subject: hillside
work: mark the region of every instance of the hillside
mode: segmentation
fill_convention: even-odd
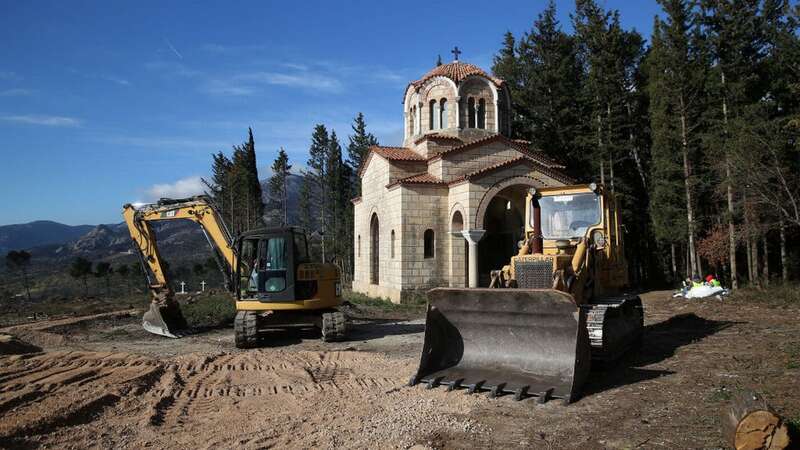
[[[39,246],[54,244],[62,244],[79,238],[92,230],[94,227],[90,225],[84,225],[72,226],[46,220],[42,220],[23,224],[19,224],[0,226],[0,256],[11,250],[24,249],[28,249]]]

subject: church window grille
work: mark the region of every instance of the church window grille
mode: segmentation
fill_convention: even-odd
[[[424,233],[424,258],[434,258],[434,231],[431,229],[427,229]]]
[[[468,128],[476,128],[476,119],[475,102],[475,98],[471,97],[468,100],[468,106],[467,110],[468,116]]]
[[[435,128],[435,121],[436,115],[435,111],[436,107],[436,101],[432,99],[429,103],[429,130],[434,130]]]
[[[477,112],[477,128],[481,129],[485,129],[485,123],[486,103],[484,99],[480,99]]]
[[[448,107],[447,100],[443,98],[440,100],[439,117],[439,128],[444,129],[448,128]]]

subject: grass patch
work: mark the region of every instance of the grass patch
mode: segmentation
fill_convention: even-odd
[[[234,320],[236,313],[235,304],[232,298],[227,295],[200,295],[185,303],[181,302],[181,310],[189,325],[193,327],[214,327],[230,325]]]
[[[733,291],[729,297],[730,301],[746,303],[755,303],[767,305],[775,307],[800,307],[800,285],[794,284],[790,284],[780,285],[774,284],[770,286],[762,289],[747,287]]]
[[[401,304],[396,304],[386,299],[370,297],[363,294],[351,291],[343,291],[342,300],[351,304],[355,314],[351,315],[369,318],[404,319],[411,319],[423,317],[427,302],[424,295],[414,296],[409,298]]]
[[[709,402],[726,402],[731,400],[733,394],[732,391],[725,387],[715,389],[709,396],[708,399]]]

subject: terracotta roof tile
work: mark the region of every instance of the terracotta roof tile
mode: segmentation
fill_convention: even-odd
[[[398,185],[417,184],[444,185],[446,184],[444,181],[426,172],[416,174],[405,178],[399,179],[387,185],[387,187],[390,187]]]
[[[467,174],[461,176],[453,180],[448,184],[457,184],[461,182],[471,180],[500,169],[512,166],[519,163],[527,163],[535,167],[537,171],[566,184],[574,184],[574,180],[559,171],[552,170],[532,158],[523,155],[515,158],[482,168]]]
[[[424,161],[425,158],[408,148],[404,147],[374,146],[369,149],[390,160],[415,161]]]
[[[421,78],[411,83],[416,87],[420,86],[432,78],[439,76],[447,77],[457,84],[466,78],[472,75],[477,75],[482,76],[492,81],[495,85],[500,86],[505,82],[498,78],[489,75],[479,67],[472,64],[466,63],[459,61],[455,61],[450,63],[440,65],[432,69]]]
[[[428,139],[433,140],[449,140],[454,141],[463,142],[461,139],[455,136],[439,133],[429,133],[418,138],[413,142],[416,144]]]
[[[430,158],[432,160],[438,159],[446,155],[450,155],[459,152],[475,148],[488,143],[499,141],[503,142],[519,151],[544,166],[550,168],[563,169],[565,166],[536,151],[529,149],[527,144],[523,142],[512,140],[500,134],[495,134],[448,149],[435,155]]]

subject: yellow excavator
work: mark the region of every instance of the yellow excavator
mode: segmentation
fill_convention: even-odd
[[[490,397],[512,393],[517,401],[534,395],[541,404],[552,398],[561,398],[568,404],[576,399],[589,374],[591,361],[613,361],[641,340],[643,326],[643,308],[639,296],[624,294],[628,278],[628,269],[624,254],[622,228],[615,196],[601,186],[593,184],[532,189],[526,195],[525,234],[517,254],[503,269],[492,271],[490,288],[436,288],[429,292],[424,342],[419,367],[408,384],[426,383],[428,389],[445,384],[448,390],[466,388],[472,393],[488,389]]]
[[[199,224],[216,256],[225,278],[226,288],[234,295],[237,311],[234,322],[235,343],[238,348],[249,348],[258,345],[261,331],[272,328],[317,327],[324,341],[342,340],[346,337],[347,323],[345,315],[336,309],[341,303],[340,272],[334,264],[310,263],[306,235],[302,229],[291,227],[255,230],[244,233],[234,239],[228,231],[221,216],[205,195],[182,199],[162,199],[158,203],[137,207],[127,203],[123,208],[123,216],[146,273],[152,299],[150,307],[143,317],[143,328],[151,333],[174,338],[184,335],[188,327],[178,304],[158,248],[158,243],[152,226],[154,222],[169,220],[189,220]]]

